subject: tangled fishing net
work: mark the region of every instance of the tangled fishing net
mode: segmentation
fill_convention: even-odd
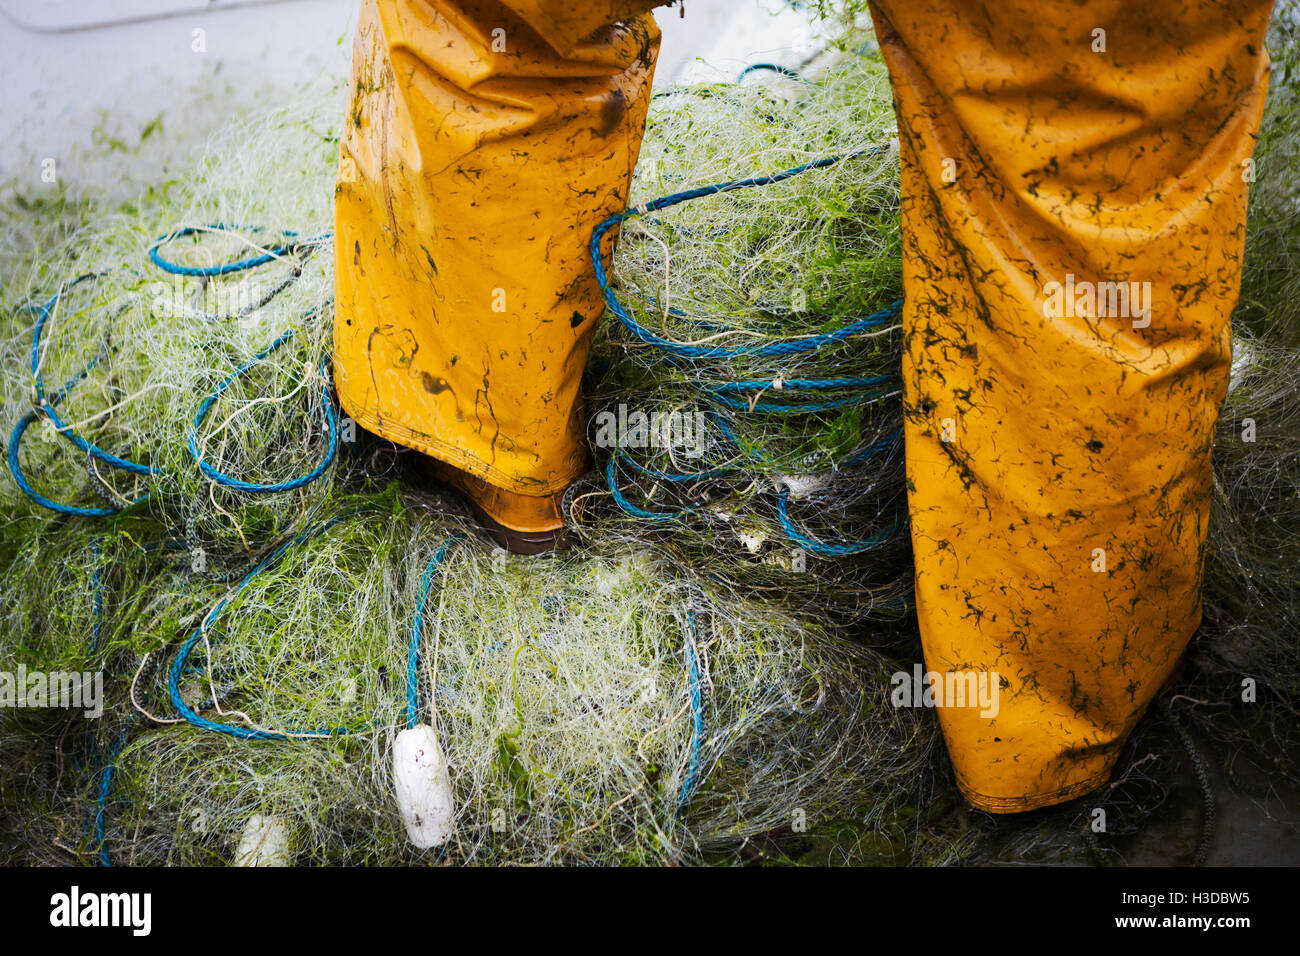
[[[886,664],[879,656],[665,571],[654,555],[616,550],[540,562],[509,559],[468,538],[449,552],[426,610],[424,654],[418,674],[422,712],[433,687],[433,720],[445,741],[457,806],[454,835],[439,857],[456,862],[658,862],[701,859],[775,830],[857,811],[873,827],[908,798],[930,744],[931,730],[911,713],[888,706]],[[442,517],[359,514],[286,555],[283,565],[241,592],[190,660],[200,673],[180,688],[210,720],[292,737],[324,727],[375,727],[324,740],[307,738],[256,744],[181,724],[135,735],[116,759],[116,798],[107,804],[105,845],[112,858],[154,863],[231,861],[250,818],[283,820],[295,861],[369,863],[415,861],[390,794],[392,730],[401,724],[409,633],[420,567],[451,529]],[[303,633],[333,635],[329,641],[303,641]]]
[[[901,617],[908,606],[910,566],[905,547],[897,305],[901,294],[898,159],[887,72],[878,57],[849,55],[809,79],[789,70],[756,70],[736,83],[681,88],[655,96],[633,190],[633,214],[620,222],[620,242],[606,296],[613,314],[594,343],[587,386],[596,477],[571,489],[569,513],[590,539],[643,538],[647,533],[691,564],[706,563],[713,576],[849,619]]]
[[[4,639],[0,666],[105,672],[104,718],[90,723],[64,711],[20,711],[0,735],[5,751],[33,737],[53,742],[2,795],[22,824],[5,836],[17,858],[140,863],[246,862],[245,843],[262,828],[294,862],[662,862],[727,859],[776,835],[847,826],[871,852],[896,860],[953,857],[962,843],[916,821],[920,787],[932,783],[935,730],[930,716],[888,705],[890,662],[876,651],[836,636],[795,601],[753,601],[753,586],[771,566],[745,560],[735,580],[680,563],[673,549],[710,554],[708,534],[662,539],[615,522],[588,530],[589,546],[573,556],[521,563],[483,546],[455,502],[410,489],[405,451],[348,430],[332,407],[326,363],[330,324],[329,187],[335,155],[330,102],[295,103],[245,122],[214,143],[192,177],[162,186],[147,202],[73,232],[57,254],[30,256],[28,273],[7,285],[3,397],[10,474],[4,484]],[[727,205],[686,219],[693,255],[715,264],[696,284],[641,290],[677,308],[700,300],[703,320],[774,340],[810,316],[828,331],[848,323],[859,304],[896,299],[897,202],[889,143],[864,153],[834,130],[858,123],[864,140],[889,132],[887,90],[879,63],[865,60],[818,83],[791,79],[792,89],[730,84],[665,98],[658,124],[749,117],[749,158],[711,137],[706,154],[657,157],[675,131],[650,132],[647,155],[664,188],[748,171],[766,152],[773,164],[848,150],[862,153],[764,198],[745,199],[755,232],[722,254],[718,225],[739,211]],[[704,461],[744,465],[744,477],[829,473],[870,442],[883,450],[873,478],[860,469],[817,500],[847,502],[849,485],[879,487],[862,523],[897,513],[897,442],[887,432],[889,394],[833,398],[797,415],[714,415],[740,444],[725,453],[714,434]],[[392,747],[410,698],[444,741],[456,806],[454,838],[434,857],[409,845],[392,795]],[[715,362],[716,373],[828,377],[836,361],[870,357],[888,375],[890,329],[786,361]],[[687,370],[637,357],[596,393],[627,405],[686,397]],[[782,260],[814,251],[849,268],[826,290],[813,270],[800,280],[805,294],[781,311]],[[410,646],[422,568],[437,544],[457,532],[424,610],[424,627]],[[896,568],[852,587],[899,617],[903,604]],[[848,185],[877,206],[881,230],[854,227]],[[749,508],[742,487],[730,505],[771,523],[774,511]],[[622,254],[628,289],[639,281],[634,255]],[[654,241],[626,229],[624,243],[633,253]],[[806,141],[792,149],[789,124],[801,124]]]
[[[187,566],[162,559],[143,607],[103,608],[101,628],[107,660],[137,665],[108,695],[106,720],[92,731],[82,765],[45,782],[78,814],[52,812],[33,837],[73,852],[138,864],[234,862],[251,820],[276,820],[285,832],[287,862],[391,863],[417,861],[391,797],[391,746],[402,720],[408,682],[446,741],[457,810],[454,837],[437,858],[460,862],[672,862],[719,858],[763,835],[848,818],[863,831],[881,831],[904,857],[917,849],[916,833],[895,833],[894,810],[913,804],[935,741],[931,722],[888,704],[889,663],[877,653],[670,569],[661,555],[614,546],[542,561],[510,558],[465,534],[470,525],[424,499],[399,500],[392,489],[381,495],[349,499],[232,589],[191,580]],[[447,539],[453,539],[424,612],[419,667],[407,673],[420,569]],[[96,626],[94,607],[83,607],[76,624]],[[192,639],[178,651],[169,634],[177,628]],[[197,719],[185,721],[177,714],[177,696]],[[148,606],[166,606],[172,613],[159,622]],[[950,852],[937,842],[926,853]]]
[[[318,91],[228,129],[194,170],[113,213],[64,217],[70,231],[52,248],[5,224],[0,414],[9,466],[0,482],[0,670],[103,671],[103,718],[53,708],[0,711],[0,852],[6,860],[63,863],[735,862],[944,862],[961,859],[1115,860],[1178,789],[1198,786],[1179,754],[1195,752],[1184,725],[1285,776],[1295,774],[1297,600],[1293,573],[1300,365],[1296,300],[1295,84],[1274,83],[1259,150],[1233,383],[1219,435],[1204,627],[1181,702],[1140,725],[1109,788],[1089,802],[1006,822],[962,809],[931,714],[889,705],[890,676],[918,659],[906,541],[896,303],[901,295],[898,168],[887,76],[877,54],[848,43],[803,72],[770,70],[655,95],[629,212],[601,226],[620,238],[585,387],[594,468],[564,501],[585,546],[570,555],[519,561],[482,543],[457,498],[423,488],[406,451],[350,428],[333,407],[328,368],[333,279],[329,237],[339,91]],[[393,741],[414,716],[442,740],[455,804],[453,836],[439,852],[409,844],[392,790]],[[1271,45],[1280,70],[1298,63],[1295,24],[1281,16]],[[1264,708],[1239,701],[1245,677],[1260,682]],[[1107,836],[1088,829],[1096,805],[1112,814]],[[1244,418],[1254,419],[1255,442],[1240,441]]]

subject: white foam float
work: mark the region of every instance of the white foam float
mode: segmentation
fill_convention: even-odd
[[[409,840],[415,846],[422,849],[445,845],[453,831],[454,803],[449,770],[435,731],[431,726],[423,724],[400,732],[394,744],[393,773],[394,791]]]

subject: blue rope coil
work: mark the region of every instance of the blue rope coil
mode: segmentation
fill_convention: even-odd
[[[662,521],[679,520],[698,509],[701,505],[693,504],[673,512],[652,512],[635,505],[622,494],[618,486],[615,472],[618,456],[611,456],[606,464],[605,475],[607,485],[616,504],[625,512],[635,517],[653,521]]]
[[[54,513],[84,517],[109,517],[140,504],[149,498],[148,492],[121,507],[80,507],[55,501],[37,491],[26,477],[20,462],[21,444],[30,427],[41,417],[48,419],[56,433],[87,455],[111,467],[145,477],[156,477],[166,474],[161,468],[140,463],[111,453],[88,441],[61,418],[56,409],[68,395],[107,355],[105,348],[68,379],[55,395],[48,397],[40,365],[42,337],[50,317],[63,292],[96,275],[92,273],[77,277],[39,307],[32,335],[30,362],[35,398],[32,410],[21,417],[12,430],[8,445],[7,463],[19,489],[30,501]],[[318,370],[323,380],[320,396],[328,434],[328,446],[322,461],[310,472],[289,480],[273,483],[250,482],[225,474],[205,460],[197,443],[197,431],[215,403],[236,381],[294,336],[291,328],[224,379],[203,399],[187,432],[187,446],[200,471],[212,481],[238,491],[255,494],[289,491],[305,486],[321,477],[335,460],[338,449],[338,416],[329,395],[328,353],[322,361]],[[250,268],[265,260],[248,259],[221,267],[221,272],[181,273],[186,274],[224,274]],[[158,260],[156,243],[150,250],[151,259]],[[319,310],[313,309],[303,315],[304,320],[313,317]],[[297,245],[319,242],[323,237],[314,237]],[[192,229],[176,231],[177,236],[197,231]]]
[[[329,396],[328,375],[329,355],[322,360],[319,371],[325,383],[321,388],[320,399],[329,435],[327,451],[320,463],[311,471],[293,479],[274,483],[260,483],[250,482],[228,475],[206,462],[198,443],[198,431],[213,406],[232,385],[260,362],[279,349],[294,336],[295,331],[290,328],[219,383],[201,403],[187,432],[186,440],[191,455],[204,475],[216,483],[234,490],[254,494],[274,493],[295,490],[313,482],[323,474],[335,460],[338,449],[338,422],[336,412]]]
[[[789,488],[782,485],[777,498],[777,517],[783,531],[795,543],[810,553],[826,557],[845,557],[873,550],[888,542],[905,524],[901,516],[883,530],[863,540],[843,543],[826,543],[809,537],[797,528],[788,513]],[[616,504],[628,514],[647,520],[659,521],[682,520],[700,508],[703,502],[689,505],[674,511],[652,512],[638,506],[629,501],[618,486],[616,472],[616,462],[622,460],[631,463],[644,473],[655,474],[638,464],[621,449],[606,462],[605,473],[606,483]],[[858,463],[868,459],[896,443],[901,433],[896,431],[887,437],[869,445],[850,456],[845,463]],[[711,472],[677,475],[663,475],[665,479],[686,480],[701,480],[723,470],[715,469]]]
[[[884,147],[873,147],[865,150],[823,158],[776,173],[699,187],[654,199],[639,207],[630,208],[607,217],[594,229],[589,245],[589,254],[606,304],[625,327],[644,342],[658,347],[673,355],[694,358],[730,358],[746,356],[767,357],[799,354],[842,341],[864,332],[882,327],[900,314],[902,300],[897,301],[873,314],[834,331],[813,336],[785,339],[749,347],[698,346],[674,342],[640,326],[612,291],[601,252],[604,237],[613,228],[628,219],[708,196],[750,187],[771,185],[813,170],[826,168],[844,160],[880,152]]]
[[[21,467],[20,452],[22,441],[28,429],[49,409],[64,401],[72,388],[96,367],[105,355],[102,351],[68,379],[55,395],[43,399],[40,405],[20,418],[11,433],[8,445],[7,463],[17,486],[22,493],[36,504],[52,512],[73,516],[96,517],[111,516],[134,506],[147,499],[146,495],[120,508],[86,508],[57,502],[41,494],[31,485]]]
[[[170,669],[168,677],[168,690],[171,701],[179,716],[199,728],[246,740],[286,740],[305,737],[332,737],[358,733],[370,729],[369,723],[356,726],[323,728],[301,731],[277,732],[231,725],[207,719],[191,708],[180,695],[180,679],[187,669],[190,655],[195,647],[207,634],[225,609],[253,580],[277,562],[282,555],[292,547],[306,543],[361,512],[352,510],[333,517],[283,543],[273,550],[247,573],[231,592],[214,606],[181,647]],[[196,672],[203,672],[196,664]]]
[[[725,476],[736,472],[739,466],[731,465],[726,465],[697,472],[685,473],[670,473],[648,467],[642,464],[631,457],[621,445],[616,451],[619,459],[641,474],[656,480],[675,483],[699,481]]]
[[[316,243],[329,237],[329,233],[301,240],[295,231],[285,230],[278,234],[287,240],[284,244],[261,254],[233,262],[207,267],[196,267],[184,266],[164,258],[159,251],[162,246],[179,238],[191,235],[218,232],[234,233],[238,230],[261,232],[263,228],[256,226],[239,226],[218,223],[200,227],[182,227],[157,238],[148,249],[148,257],[154,265],[167,273],[189,277],[213,277],[222,276],[257,267],[292,253],[298,248]]]
[[[145,500],[146,495],[123,507],[85,508],[56,502],[41,494],[30,484],[22,470],[19,458],[21,444],[28,428],[44,415],[59,434],[84,452],[113,467],[141,474],[154,474],[154,469],[111,454],[88,442],[61,419],[55,410],[75,387],[106,357],[107,351],[103,348],[67,380],[53,396],[47,396],[40,364],[41,339],[47,322],[63,293],[62,288],[39,308],[37,320],[33,328],[30,362],[35,398],[33,410],[20,418],[11,433],[8,451],[8,465],[18,487],[33,502],[53,512],[72,516],[99,517],[114,515]],[[95,276],[88,273],[75,279],[64,288],[69,289]]]
[[[600,252],[605,235],[622,222],[699,198],[739,189],[769,185],[852,158],[882,151],[882,146],[819,159],[776,173],[704,186],[664,196],[605,218],[594,228],[588,251],[607,307],[640,341],[665,351],[667,360],[786,356],[814,351],[886,325],[901,314],[902,299],[834,331],[806,337],[789,338],[748,347],[699,346],[672,341],[640,325],[614,293]],[[778,388],[773,380],[749,380],[698,384],[697,389],[713,404],[737,411],[782,415],[807,414],[872,403],[884,397],[898,380],[893,375],[861,378],[793,379],[779,383],[779,390],[848,393],[817,401],[777,402],[745,398],[743,393]],[[669,512],[653,512],[630,503],[617,484],[617,463],[622,462],[644,476],[673,484],[722,477],[740,469],[736,466],[724,466],[693,473],[672,474],[641,465],[620,446],[606,464],[603,477],[614,501],[625,513],[649,521],[681,520],[700,508],[697,503]],[[855,554],[879,546],[878,535],[864,541],[832,546],[809,538],[797,530],[787,513],[788,490],[783,490],[776,507],[779,521],[792,540],[815,553],[825,555]],[[799,74],[772,64],[756,64],[743,71],[740,78],[759,70],[771,70],[797,79]],[[744,447],[718,415],[712,414],[723,432],[738,449]],[[875,453],[871,448],[850,457],[844,464],[859,463]],[[692,318],[677,309],[669,309],[674,316],[703,326],[710,324]]]
[[[900,516],[892,524],[866,539],[842,544],[826,543],[808,537],[798,530],[789,517],[788,510],[789,489],[783,485],[778,494],[777,503],[777,517],[782,528],[790,539],[809,553],[830,557],[840,557],[859,554],[878,548],[892,538],[903,526],[903,520]]]
[[[702,390],[715,402],[736,410],[777,414],[793,414],[810,413],[870,403],[885,395],[888,389],[875,387],[898,382],[894,376],[875,376],[864,378],[813,379],[794,379],[782,381],[779,386],[772,380],[751,380],[727,382],[715,385],[702,386]],[[809,390],[822,391],[852,390],[853,394],[843,398],[816,402],[777,403],[759,400],[752,402],[730,394],[734,392],[760,391],[766,389],[785,391]]]

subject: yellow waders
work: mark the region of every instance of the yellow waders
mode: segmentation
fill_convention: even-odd
[[[968,0],[875,0],[873,20],[893,81],[903,160],[905,440],[919,620],[928,671],[997,672],[1001,688],[997,717],[981,717],[979,707],[944,706],[938,711],[958,780],[971,804],[995,812],[1022,811],[1067,800],[1104,784],[1125,738],[1173,670],[1197,625],[1209,505],[1211,441],[1231,362],[1229,317],[1238,293],[1245,224],[1248,166],[1265,99],[1268,63],[1263,43],[1271,2]]]
[[[1078,796],[1105,782],[1124,739],[1171,672],[1198,623],[1214,422],[1225,390],[1244,233],[1247,168],[1267,88],[1263,37],[1271,2],[943,0],[878,0],[872,12],[894,84],[903,159],[905,430],[918,611],[928,669],[999,676],[996,717],[976,707],[942,706],[939,713],[960,786],[973,805],[999,813],[1032,809]],[[344,409],[365,427],[515,492],[540,495],[558,491],[584,467],[578,382],[601,301],[585,253],[592,226],[624,205],[643,126],[658,35],[649,17],[601,27],[657,5],[649,0],[465,2],[364,0],[337,189],[336,379]]]
[[[586,250],[593,228],[604,217],[624,208],[642,135],[659,35],[646,0],[364,0],[359,23],[336,193],[336,277],[335,376],[341,405],[362,427],[449,463],[508,491],[539,497],[560,491],[585,469],[584,424],[578,387],[602,301]]]

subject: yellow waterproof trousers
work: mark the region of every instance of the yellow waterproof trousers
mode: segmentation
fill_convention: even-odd
[[[584,424],[578,391],[592,333],[604,306],[586,250],[593,228],[605,216],[624,209],[644,127],[659,33],[648,12],[653,0],[363,0],[336,187],[335,240],[336,280],[335,379],[342,408],[363,428],[447,462],[508,491],[538,496],[561,491],[585,468]]]
[[[1067,800],[1105,783],[1123,741],[1173,670],[1198,624],[1211,477],[1210,445],[1230,366],[1230,316],[1239,288],[1250,158],[1265,99],[1268,65],[1263,43],[1271,1],[1092,0],[1086,4],[1032,0],[875,0],[873,19],[893,83],[903,162],[905,439],[917,605],[927,671],[998,675],[997,714],[942,698],[939,714],[960,786],[972,805],[994,812],[1022,811]]]
[[[1250,157],[1267,87],[1263,38],[1271,2],[878,0],[872,14],[894,84],[903,161],[905,434],[918,612],[928,670],[996,680],[995,707],[940,698],[940,716],[959,783],[973,805],[997,812],[1026,810],[1076,797],[1104,783],[1125,738],[1173,669],[1197,624],[1209,498],[1211,440],[1230,365],[1229,315],[1238,291]],[[600,299],[585,250],[593,226],[624,203],[642,132],[658,35],[648,16],[610,25],[656,6],[651,0],[510,0],[506,3],[364,0],[341,155],[336,214],[336,380],[344,409],[366,428],[458,466],[508,490],[540,495],[560,489],[584,468],[579,381]]]

